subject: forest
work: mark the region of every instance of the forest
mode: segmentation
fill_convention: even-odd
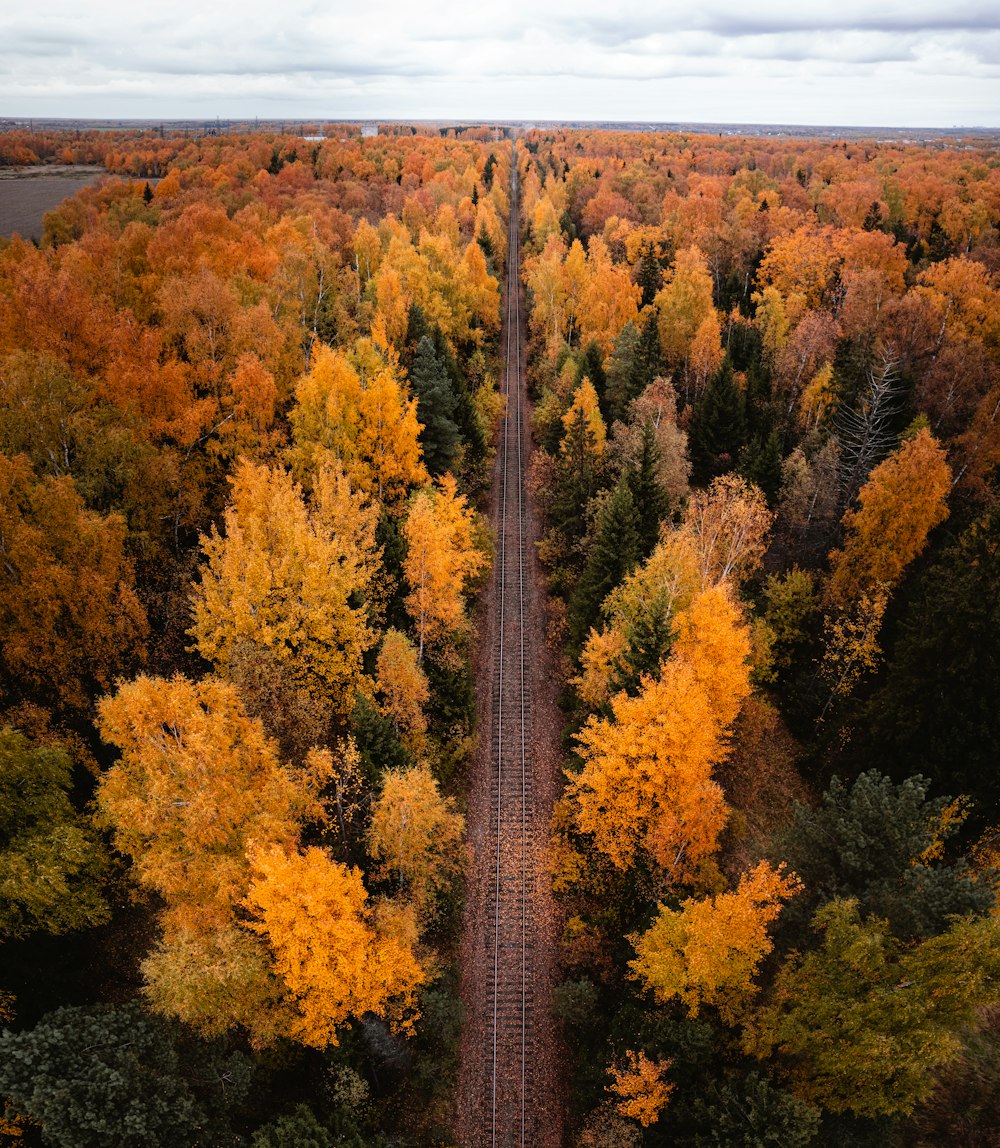
[[[553,881],[562,908],[561,977],[554,1002],[571,1056],[569,1120],[578,1145],[994,1145],[1000,1121],[1000,920],[996,917],[1000,722],[1000,515],[996,470],[1000,455],[1000,169],[996,152],[869,142],[797,141],[549,131],[525,139],[523,198],[536,451],[530,480],[547,514],[541,552],[551,593],[550,636],[562,652],[566,787],[553,816]]]
[[[0,922],[4,952],[0,1095],[8,1097],[4,1143],[76,1145],[336,1145],[442,1141],[454,1098],[459,1013],[454,959],[464,863],[462,785],[474,730],[468,601],[491,565],[490,535],[479,509],[499,406],[495,379],[511,147],[414,136],[310,143],[294,138],[150,139],[158,183],[147,154],[115,157],[112,139],[65,142],[78,161],[92,144],[113,172],[124,166],[140,178],[105,179],[48,214],[40,246],[13,239],[0,249],[0,789]]]
[[[475,606],[494,561],[486,507],[501,399],[501,308],[509,228],[520,231],[534,444],[527,481],[541,511],[549,644],[556,653],[564,771],[546,858],[559,916],[558,1020],[566,1142],[583,1147],[995,1146],[1000,1106],[1000,154],[988,146],[556,129],[497,140],[488,129],[362,137],[345,126],[325,138],[89,133],[0,135],[0,164],[101,163],[110,175],[46,215],[41,243],[0,239],[0,1052],[0,1144],[81,1148],[449,1145],[468,1142],[457,1121],[463,880],[472,856],[464,813],[477,737]],[[521,218],[509,219],[511,165],[519,172]]]

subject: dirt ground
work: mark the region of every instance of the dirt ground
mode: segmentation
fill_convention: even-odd
[[[18,233],[22,238],[38,240],[42,234],[42,220],[45,213],[55,208],[65,199],[105,174],[102,168],[62,166],[0,169],[0,237],[10,237]]]

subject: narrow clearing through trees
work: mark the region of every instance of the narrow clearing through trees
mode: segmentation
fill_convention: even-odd
[[[463,996],[466,1012],[459,1105],[461,1143],[468,1148],[559,1145],[561,1133],[551,1014],[553,915],[545,853],[558,752],[558,725],[544,639],[544,609],[535,554],[536,519],[525,482],[530,445],[527,432],[518,269],[517,168],[512,175],[505,324],[504,414],[498,446],[492,504],[497,543],[494,572],[478,625],[477,687],[479,695],[480,737],[469,808],[470,841],[473,849],[463,936]]]

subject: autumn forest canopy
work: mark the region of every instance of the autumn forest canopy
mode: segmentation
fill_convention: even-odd
[[[457,1112],[463,881],[474,856],[466,825],[470,772],[487,700],[475,697],[477,602],[494,560],[487,506],[501,396],[501,319],[511,230],[519,235],[533,445],[527,481],[545,523],[539,547],[564,759],[545,860],[558,914],[557,1018],[567,1143],[588,1146],[992,1145],[1000,1110],[1000,154],[978,146],[565,130],[418,134],[407,129],[373,138],[11,132],[0,135],[0,165],[98,163],[109,173],[45,216],[42,241],[0,240],[0,1080],[2,1142],[59,1146],[434,1145],[464,1142]],[[510,219],[512,164],[518,170],[520,215]]]

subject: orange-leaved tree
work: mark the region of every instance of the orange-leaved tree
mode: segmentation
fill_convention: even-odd
[[[641,289],[633,283],[626,266],[613,263],[606,244],[599,235],[590,239],[587,261],[588,278],[578,316],[581,346],[585,347],[592,341],[596,343],[604,356],[610,355],[615,342],[626,323],[637,321]]]
[[[726,586],[717,585],[701,592],[678,620],[679,636],[657,679],[643,678],[637,697],[621,693],[611,701],[612,717],[591,717],[577,738],[584,767],[571,783],[579,829],[593,836],[594,846],[618,868],[628,868],[642,850],[658,863],[668,884],[690,881],[714,852],[728,811],[712,770],[726,753],[726,737],[741,703],[749,693],[748,675],[749,632]]]
[[[948,516],[946,500],[951,484],[951,472],[943,450],[926,428],[921,428],[873,470],[858,496],[858,508],[849,510],[844,517],[845,536],[844,547],[830,554],[831,572],[826,592],[830,603],[839,608],[847,608],[864,593],[871,593],[878,584],[890,589],[898,583],[906,567],[925,548],[930,531]]]
[[[169,680],[141,676],[98,703],[98,725],[103,739],[119,749],[122,757],[102,776],[97,793],[98,808],[111,828],[116,848],[132,858],[134,875],[142,885],[159,893],[172,908],[184,907],[192,919],[209,923],[226,918],[234,904],[246,893],[248,846],[252,842],[294,843],[298,838],[301,820],[319,815],[318,792],[326,777],[325,755],[312,754],[306,771],[297,776],[282,767],[260,721],[247,717],[235,687],[212,677],[196,683],[178,675]]]
[[[651,1059],[642,1051],[637,1052],[629,1050],[623,1063],[612,1065],[608,1070],[613,1082],[607,1089],[619,1098],[615,1106],[619,1114],[635,1120],[644,1127],[654,1124],[668,1102],[675,1085],[664,1078],[672,1062]]]
[[[396,731],[412,740],[425,732],[427,724],[423,708],[430,696],[427,678],[419,663],[417,651],[406,635],[390,627],[385,633],[376,663],[376,684],[382,713],[391,720]]]
[[[273,845],[253,853],[254,876],[244,903],[254,917],[251,927],[265,940],[294,1012],[290,1034],[307,1045],[320,1048],[338,1044],[338,1028],[368,1012],[397,1019],[413,1002],[413,992],[427,979],[415,951],[417,932],[415,917],[403,906],[386,903],[377,911],[370,907],[360,872],[335,861],[325,850],[312,846],[301,852]]]
[[[465,629],[467,625],[464,596],[470,581],[487,565],[487,558],[475,543],[475,513],[468,507],[464,496],[458,493],[456,481],[452,475],[446,474],[439,480],[437,488],[424,488],[414,496],[402,528],[408,549],[402,566],[409,591],[406,600],[406,607],[416,626],[418,638],[418,657],[422,660],[426,644],[443,645],[449,637]]]
[[[126,524],[117,514],[104,517],[86,509],[71,477],[36,479],[25,456],[0,457],[0,670],[9,689],[41,692],[57,703],[83,709],[94,689],[107,688],[131,660],[142,660],[147,627],[146,615],[132,588],[133,567],[125,552]]]

